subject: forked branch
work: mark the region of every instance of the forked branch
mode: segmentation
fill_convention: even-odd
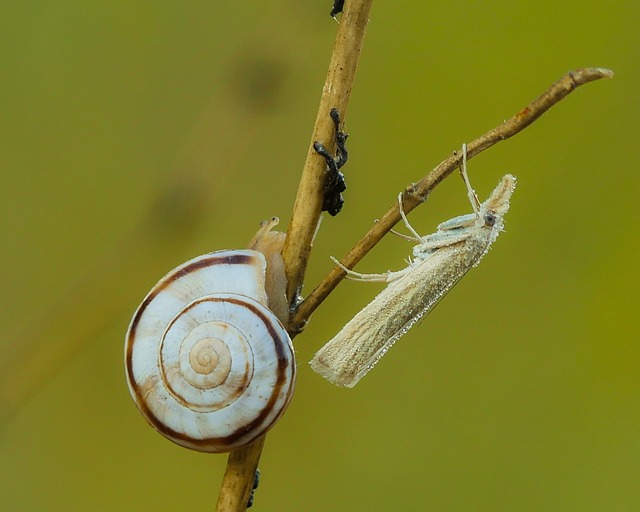
[[[350,0],[345,6],[339,26],[320,103],[295,202],[282,253],[288,281],[287,297],[290,303],[295,303],[304,279],[312,241],[322,210],[326,161],[316,153],[313,147],[313,141],[332,141],[335,127],[329,113],[332,108],[337,108],[344,121],[368,21],[372,0]],[[264,442],[264,436],[250,445],[230,453],[217,504],[217,512],[233,512],[245,510]],[[332,151],[336,148],[328,146],[327,150]],[[293,337],[296,331],[289,329]]]
[[[311,139],[282,254],[288,279],[287,296],[290,304],[296,304],[303,283],[313,238],[322,209],[326,162],[313,150],[313,141],[331,141],[335,127],[329,115],[331,108],[337,108],[344,120],[360,54],[372,0],[352,0],[347,2],[339,27]],[[539,97],[510,119],[473,141],[467,144],[467,157],[471,158],[495,144],[520,132],[579,86],[592,81],[613,76],[611,71],[599,68],[585,68],[571,72],[550,87]],[[218,502],[217,511],[244,511],[264,441],[264,436],[251,445],[231,453]],[[418,182],[406,188],[403,194],[403,207],[407,213],[423,202],[437,185],[461,165],[462,155],[455,153],[442,162]],[[287,327],[292,336],[300,332],[310,316],[345,276],[345,272],[339,267],[335,267],[320,284],[295,310]],[[394,200],[394,204],[342,260],[344,267],[351,268],[363,258],[400,219],[398,204]],[[336,148],[326,147],[330,151]]]
[[[514,116],[488,132],[467,144],[467,158],[471,158],[501,141],[509,138],[525,129],[547,111],[581,85],[603,78],[613,78],[613,72],[603,68],[582,68],[568,73],[547,89],[542,94]],[[429,194],[436,186],[462,164],[462,154],[454,153],[438,165],[418,182],[407,187],[403,193],[403,206],[406,214],[426,200]],[[347,254],[340,262],[346,268],[353,268],[393,227],[400,219],[398,202],[394,201],[393,205],[371,228],[364,236]],[[336,266],[298,307],[290,323],[289,329],[301,329],[315,310],[326,298],[345,276],[344,270]]]
[[[291,304],[296,302],[303,283],[310,252],[312,240],[321,215],[323,200],[323,192],[326,176],[326,161],[313,150],[313,141],[333,141],[335,127],[329,113],[332,108],[336,108],[344,121],[360,56],[372,0],[349,0],[345,5],[321,98],[317,115],[288,230],[283,253],[288,281],[288,297]],[[336,149],[327,144],[327,151],[332,152]]]

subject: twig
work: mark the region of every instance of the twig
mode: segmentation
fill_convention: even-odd
[[[322,209],[323,191],[326,175],[326,162],[322,157],[318,156],[313,148],[313,141],[322,141],[331,153],[335,148],[325,142],[333,140],[335,127],[329,115],[331,108],[337,108],[343,121],[346,116],[347,107],[361,51],[372,0],[351,0],[346,3],[339,27],[316,119],[315,124],[295,202],[283,252],[288,281],[287,295],[291,304],[295,302],[302,287],[310,252],[311,244]]]
[[[372,0],[350,0],[346,5],[339,27],[311,139],[282,253],[288,281],[287,297],[290,303],[295,303],[302,285],[308,261],[312,239],[316,229],[322,209],[326,161],[313,150],[313,142],[319,140],[324,142],[333,141],[335,126],[329,115],[331,108],[337,108],[343,121],[346,116],[347,107],[361,51]],[[264,436],[250,445],[230,453],[217,504],[217,512],[241,512],[246,510],[249,496],[265,439]],[[327,150],[334,151],[330,144],[326,143]],[[297,331],[289,329],[293,338]]]
[[[467,144],[467,158],[470,159],[498,142],[509,138],[526,128],[553,106],[563,99],[579,86],[598,79],[613,77],[613,71],[601,68],[582,68],[569,73],[552,85],[540,96],[510,119],[488,132]],[[403,207],[406,214],[425,201],[430,192],[451,173],[461,165],[462,158],[461,154],[455,153],[438,165],[418,182],[406,188],[403,194]],[[394,204],[357,244],[353,247],[340,262],[347,268],[353,268],[381,239],[400,219],[398,203],[396,200]],[[345,276],[345,272],[337,265],[299,306],[290,323],[290,329],[302,328],[310,316]]]
[[[246,510],[261,452],[264,444],[265,436],[263,436],[247,446],[230,453],[216,509],[217,512],[240,511]]]

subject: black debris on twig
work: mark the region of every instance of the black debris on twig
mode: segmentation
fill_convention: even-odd
[[[330,114],[335,126],[335,133],[337,152],[335,157],[330,154],[326,149],[323,144],[318,141],[314,142],[313,146],[315,151],[324,158],[327,164],[328,171],[328,175],[325,182],[323,206],[322,211],[327,211],[330,215],[334,216],[338,214],[343,206],[344,200],[341,193],[347,189],[343,173],[339,170],[344,166],[348,159],[348,153],[346,149],[346,141],[349,135],[340,129],[340,116],[337,108],[332,108]]]

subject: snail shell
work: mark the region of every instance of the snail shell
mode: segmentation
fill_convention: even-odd
[[[179,445],[203,452],[226,452],[245,445],[266,433],[283,414],[292,397],[295,380],[295,363],[292,343],[283,325],[267,307],[268,299],[265,290],[266,261],[262,253],[252,250],[217,251],[197,257],[175,268],[155,285],[134,314],[126,336],[125,349],[126,376],[131,394],[140,412],[156,430]]]

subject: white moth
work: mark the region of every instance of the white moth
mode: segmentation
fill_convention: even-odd
[[[335,337],[321,348],[310,362],[312,369],[336,385],[352,387],[367,373],[399,338],[414,324],[430,311],[439,301],[472,267],[477,265],[503,229],[503,217],[509,209],[509,200],[515,188],[516,178],[511,175],[505,175],[486,201],[481,204],[470,185],[466,171],[466,146],[463,145],[463,160],[462,173],[474,213],[456,217],[440,224],[434,234],[421,237],[409,223],[403,210],[400,193],[400,213],[407,227],[413,236],[404,238],[418,243],[413,249],[413,258],[403,270],[378,274],[362,274],[343,268],[352,280],[387,282],[387,287],[369,304],[352,318]]]

